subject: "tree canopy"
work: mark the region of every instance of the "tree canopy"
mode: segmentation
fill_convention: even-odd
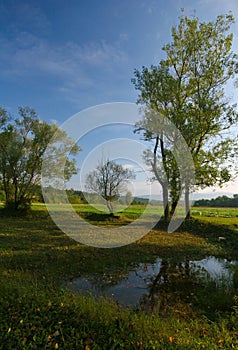
[[[28,208],[33,198],[37,187],[40,183],[41,179],[41,169],[44,153],[51,139],[56,132],[61,135],[58,141],[64,138],[64,143],[59,153],[67,154],[71,150],[71,154],[76,154],[80,148],[70,139],[66,136],[64,130],[60,131],[56,124],[51,125],[40,120],[34,110],[28,107],[23,108],[19,107],[19,116],[14,120],[7,112],[2,109],[0,111],[1,122],[0,143],[0,180],[1,186],[5,194],[5,207],[14,210],[22,209],[24,210]],[[51,148],[51,156],[49,160],[49,166],[51,169],[59,167],[58,160],[59,150],[55,147]],[[66,170],[66,177],[70,178],[76,172],[75,161],[76,160],[72,159],[67,161]]]
[[[218,16],[215,21],[206,22],[199,22],[199,18],[192,18],[182,15],[179,24],[172,28],[172,41],[163,47],[166,57],[157,66],[153,65],[149,68],[143,66],[141,71],[136,69],[132,81],[139,92],[137,103],[143,105],[145,110],[156,111],[172,122],[181,133],[187,144],[195,165],[196,188],[223,184],[231,179],[235,172],[233,159],[236,155],[237,145],[237,135],[231,134],[231,128],[237,124],[238,118],[235,104],[231,104],[225,93],[225,89],[227,82],[234,78],[238,71],[238,61],[237,56],[232,50],[232,41],[233,37],[229,30],[234,20],[232,14]],[[173,146],[169,145],[166,135],[159,128],[152,133],[146,127],[148,120],[146,113],[144,119],[138,122],[135,129],[142,133],[145,140],[154,140],[154,145],[151,153],[151,168],[157,179],[156,174],[164,174],[165,181],[161,182],[164,193],[168,190],[172,201],[172,207],[177,202],[181,182],[177,166],[173,156]],[[189,192],[195,188],[188,181],[184,186],[186,208],[189,206]],[[165,216],[168,216],[168,210],[165,210]]]
[[[113,202],[119,198],[121,193],[126,190],[127,186],[126,186],[130,179],[132,179],[135,177],[133,171],[129,169],[125,168],[120,164],[118,164],[114,161],[108,159],[105,161],[101,161],[98,165],[95,170],[91,171],[86,178],[86,186],[88,190],[96,193],[100,196],[105,200],[110,214],[113,215]]]

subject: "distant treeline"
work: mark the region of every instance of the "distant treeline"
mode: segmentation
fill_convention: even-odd
[[[68,200],[71,204],[85,204],[89,203],[94,204],[92,203],[99,204],[105,204],[105,199],[104,201],[102,197],[95,193],[90,193],[72,189],[67,189],[66,192]],[[47,202],[60,203],[64,203],[65,199],[61,190],[54,189],[50,187],[45,190],[45,199],[39,190],[38,196],[35,197],[36,200],[42,202],[46,201]],[[133,198],[129,191],[127,194],[118,198],[118,202],[121,204],[139,204],[143,205],[148,203],[148,199],[144,198],[136,197]],[[157,201],[152,201],[153,203]],[[156,204],[152,203],[150,204]]]
[[[195,201],[194,206],[199,206],[218,207],[238,207],[238,194],[234,194],[233,197],[229,197],[225,195],[221,196],[216,197],[218,198],[206,199],[202,199]]]
[[[46,202],[57,203],[67,203],[68,200],[72,204],[85,204],[89,203],[94,204],[92,203],[98,204],[102,203],[106,204],[102,197],[95,193],[89,193],[78,190],[70,189],[66,189],[66,198],[65,196],[65,192],[61,190],[50,187],[46,188],[44,192],[44,198],[43,196],[41,186],[36,185],[34,190],[34,194],[32,198],[32,202],[38,202],[42,203]],[[125,195],[123,195],[118,198],[118,202],[123,205],[125,204],[145,205],[149,202],[148,198],[134,197],[129,192]],[[0,202],[5,202],[5,194],[0,183]],[[152,205],[156,205],[161,204],[162,206],[162,201],[151,200],[150,203]]]
[[[34,194],[32,198],[32,202],[38,202],[42,203],[46,202],[59,203],[67,203],[68,200],[72,204],[77,204],[98,203],[96,204],[104,203],[104,200],[98,194],[94,193],[89,193],[78,190],[70,189],[66,189],[66,198],[65,196],[65,192],[59,189],[56,189],[52,187],[45,188],[44,193],[44,198],[43,196],[41,186],[36,185],[34,189]],[[129,191],[127,194],[118,198],[119,204],[147,204],[149,199],[137,197],[133,198]],[[0,202],[5,201],[5,194],[0,183]],[[158,204],[155,200],[150,204]]]

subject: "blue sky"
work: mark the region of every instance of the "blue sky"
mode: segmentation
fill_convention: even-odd
[[[171,26],[177,24],[181,8],[185,8],[185,13],[190,16],[195,14],[203,21],[215,19],[217,15],[225,13],[231,10],[238,19],[238,8],[236,0],[128,0],[104,0],[100,1],[92,0],[83,1],[79,0],[43,0],[39,1],[0,0],[0,12],[1,16],[0,39],[1,50],[0,57],[0,75],[1,97],[0,105],[12,113],[16,113],[18,106],[30,106],[38,112],[40,118],[50,122],[56,120],[59,125],[74,114],[86,108],[99,104],[110,102],[136,102],[137,94],[131,81],[134,69],[158,63],[163,56],[162,46],[170,40]],[[237,23],[232,28],[235,37],[234,44],[234,49],[238,48],[238,32]]]

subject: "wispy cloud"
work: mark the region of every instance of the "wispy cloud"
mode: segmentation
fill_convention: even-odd
[[[8,79],[21,78],[32,79],[46,77],[55,81],[55,87],[59,92],[74,98],[75,90],[95,87],[97,83],[94,72],[98,71],[102,74],[106,75],[127,62],[127,56],[117,44],[113,45],[105,41],[96,42],[80,45],[74,42],[67,42],[61,45],[51,44],[45,40],[26,32],[20,32],[12,41],[6,38],[0,37],[1,52],[0,65],[0,72]]]
[[[0,40],[3,53],[3,58],[8,65],[5,71],[17,74],[27,74],[28,71],[31,74],[36,75],[40,72],[50,73],[54,75],[65,76],[74,74],[81,69],[82,64],[90,66],[102,66],[115,64],[126,60],[126,55],[121,50],[114,46],[103,41],[96,43],[91,43],[81,46],[73,42],[67,42],[66,44],[59,46],[53,45],[26,32],[22,32],[12,41],[2,38]]]

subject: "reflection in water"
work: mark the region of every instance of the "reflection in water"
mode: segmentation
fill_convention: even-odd
[[[140,264],[131,271],[123,273],[118,272],[103,276],[93,275],[85,277],[78,277],[68,283],[69,289],[76,292],[90,292],[95,295],[99,296],[104,295],[109,296],[122,305],[137,308],[139,307],[145,310],[155,312],[166,313],[170,306],[181,300],[189,304],[199,304],[201,306],[205,299],[204,309],[215,307],[225,308],[224,301],[224,295],[230,300],[235,287],[234,282],[234,267],[237,266],[237,262],[213,257],[209,257],[199,261],[194,261],[172,262],[168,260],[158,258],[154,264]]]

